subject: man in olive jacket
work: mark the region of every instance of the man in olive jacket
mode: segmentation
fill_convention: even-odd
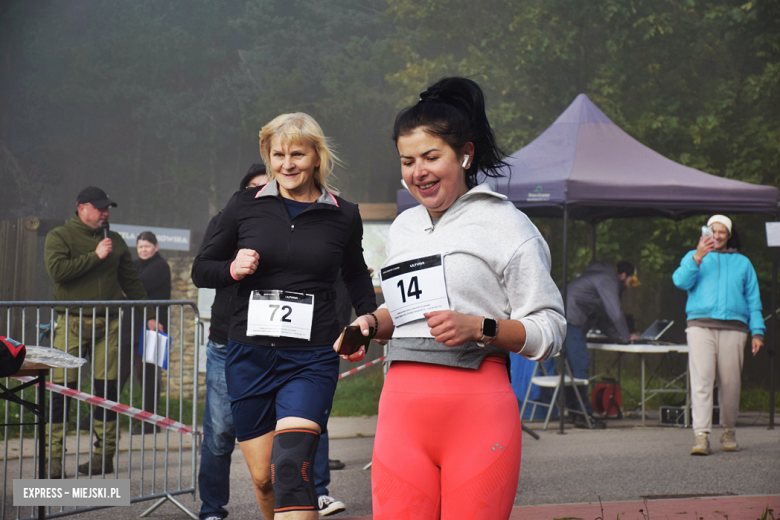
[[[101,189],[90,186],[79,192],[77,211],[65,225],[54,229],[47,234],[44,253],[45,266],[55,285],[54,294],[57,301],[80,300],[123,300],[123,291],[130,300],[146,300],[147,295],[133,266],[129,248],[121,236],[115,232],[108,231],[109,208],[118,206]],[[63,307],[55,307],[58,315],[53,340],[53,346],[72,355],[91,358],[94,374],[92,394],[114,401],[118,400],[117,377],[119,307],[95,307],[86,306],[80,316],[79,307]],[[97,474],[113,472],[113,456],[116,452],[117,430],[117,414],[98,407],[94,413],[94,431],[97,439],[91,460],[79,466],[79,472]],[[63,438],[66,434],[67,418],[63,418],[63,412],[66,408],[64,396],[54,393],[52,397],[50,478],[67,478],[62,469],[63,455]],[[79,370],[53,369],[52,381],[73,388],[77,386]],[[149,328],[156,329],[154,320],[149,320]]]

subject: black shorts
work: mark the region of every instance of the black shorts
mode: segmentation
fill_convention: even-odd
[[[246,441],[274,431],[278,420],[285,417],[300,417],[317,423],[324,432],[326,428],[338,379],[339,358],[331,346],[273,348],[245,344],[228,340],[225,374],[236,434],[239,441]]]

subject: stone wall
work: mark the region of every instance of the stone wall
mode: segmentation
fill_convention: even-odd
[[[198,361],[195,357],[195,341],[196,335],[195,314],[189,306],[184,306],[184,331],[181,330],[182,319],[181,312],[178,307],[172,308],[170,329],[171,345],[168,371],[163,371],[163,393],[167,387],[168,374],[172,375],[170,393],[171,397],[180,397],[182,382],[184,398],[192,398],[193,380]],[[171,269],[172,285],[171,300],[191,300],[197,304],[198,290],[192,282],[190,275],[191,268],[194,257],[182,256],[168,258],[168,263]],[[198,391],[199,399],[205,398],[205,374],[199,374]],[[183,357],[183,377],[179,377],[182,361]],[[183,349],[180,348],[183,333]]]

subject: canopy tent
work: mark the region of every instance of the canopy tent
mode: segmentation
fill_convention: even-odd
[[[729,213],[756,212],[774,214],[778,209],[778,191],[776,187],[755,185],[708,174],[672,161],[640,143],[617,126],[584,95],[580,94],[555,122],[534,141],[507,158],[511,172],[504,177],[490,181],[518,207],[530,216],[560,217],[564,206],[568,208],[570,218],[592,221],[623,217],[665,217],[677,219],[715,211]],[[399,213],[418,203],[406,190],[399,190],[397,200]]]
[[[589,221],[593,227],[593,248],[595,260],[595,224],[605,219],[635,217],[663,217],[677,219],[708,213],[762,213],[778,216],[778,188],[751,184],[708,174],[672,161],[640,143],[617,126],[584,95],[580,94],[552,125],[532,142],[507,158],[509,170],[503,178],[489,180],[512,202],[531,217],[564,217],[563,254],[563,280],[567,280],[568,218]],[[397,192],[397,204],[399,213],[419,203],[404,189]],[[772,291],[772,323],[769,330],[774,331],[777,261],[775,255]],[[770,334],[770,399],[773,398],[773,336]],[[513,381],[525,388],[527,379],[513,368]],[[561,291],[566,299],[566,288],[564,283]],[[772,401],[770,413],[775,409]]]

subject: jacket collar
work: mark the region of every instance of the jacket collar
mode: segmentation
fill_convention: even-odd
[[[459,200],[466,199],[464,198],[480,195],[487,195],[492,196],[501,200],[507,200],[507,196],[502,194],[495,191],[495,188],[492,183],[486,181],[486,182],[478,185],[471,189],[465,194],[458,199]]]
[[[508,197],[498,192],[494,191],[494,186],[489,182],[484,182],[471,189],[453,202],[453,204],[447,209],[439,220],[446,219],[449,214],[457,213],[460,207],[470,199],[483,196],[494,197],[502,201],[507,199]],[[432,232],[438,224],[434,225],[433,219],[427,209],[420,205],[423,209],[423,220],[426,231]]]
[[[274,179],[259,190],[255,197],[255,198],[270,197],[281,197],[278,187],[278,182]],[[315,202],[319,204],[324,204],[338,208],[339,205],[334,195],[321,187],[318,188],[321,190],[321,195]]]
[[[80,218],[76,212],[72,217],[68,223],[68,225],[72,227],[79,232],[86,234],[92,235],[96,235],[103,230],[99,229],[94,229],[86,225]]]

